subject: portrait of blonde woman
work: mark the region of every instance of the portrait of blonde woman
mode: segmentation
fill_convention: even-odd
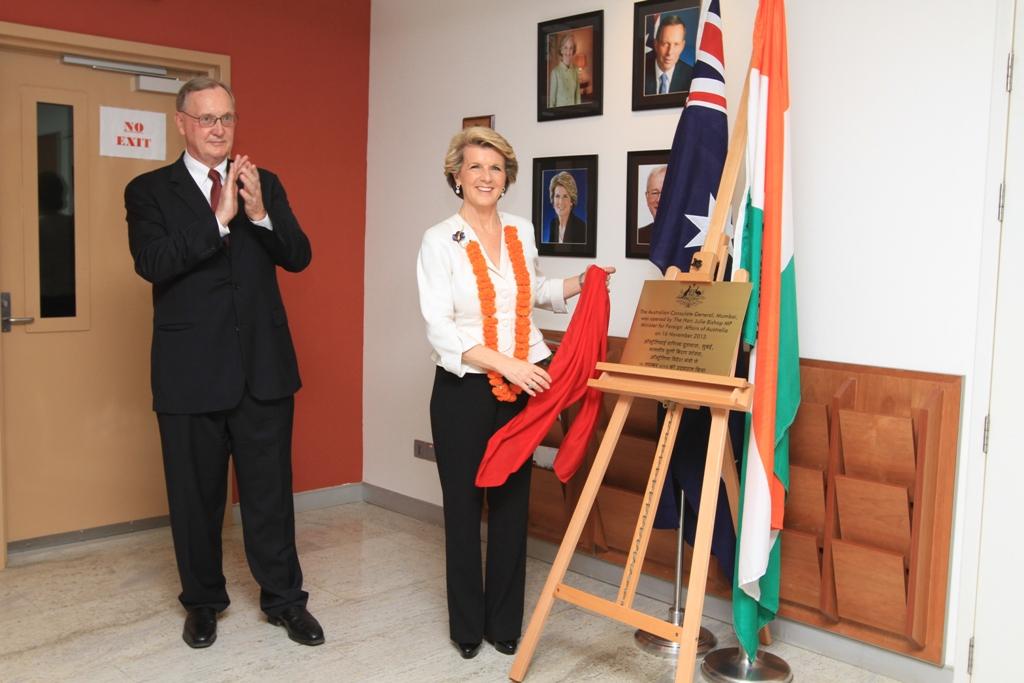
[[[550,221],[548,227],[546,242],[554,244],[584,244],[587,240],[587,223],[574,212],[579,202],[579,190],[575,179],[569,171],[563,171],[554,175],[549,182],[548,191],[548,197],[555,214]]]
[[[542,121],[600,115],[603,108],[603,30],[604,10],[550,20],[538,23],[536,98],[538,121]]]
[[[558,60],[555,66],[549,73],[549,80],[548,107],[559,107],[577,105],[581,103],[581,93],[578,73],[574,61],[577,50],[577,44],[572,32],[554,35],[555,42],[558,46]]]

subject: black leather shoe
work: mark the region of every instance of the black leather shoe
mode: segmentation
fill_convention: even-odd
[[[186,644],[193,648],[206,648],[213,644],[216,639],[217,619],[216,611],[208,606],[189,609],[184,625],[182,637]]]
[[[289,638],[295,642],[306,645],[313,646],[323,644],[325,639],[322,628],[318,621],[302,606],[287,607],[280,615],[268,617],[269,623],[285,627]]]
[[[518,639],[504,640],[493,640],[488,639],[488,642],[492,643],[495,649],[499,652],[506,655],[513,655],[516,653],[518,645]]]
[[[471,643],[458,643],[453,640],[453,644],[459,652],[463,659],[472,659],[478,654],[481,646],[481,642]]]

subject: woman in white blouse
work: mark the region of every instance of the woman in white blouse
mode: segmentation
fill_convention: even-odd
[[[443,497],[446,544],[446,576],[451,640],[464,658],[474,658],[485,638],[504,654],[514,655],[521,632],[525,578],[527,520],[531,466],[529,460],[500,487],[482,489],[475,486],[475,476],[490,436],[524,408],[527,398],[550,388],[550,375],[536,364],[551,355],[530,315],[534,306],[565,313],[567,299],[580,293],[582,276],[549,280],[536,271],[537,257],[533,226],[521,217],[497,211],[497,203],[517,177],[518,165],[513,149],[503,137],[489,128],[471,127],[454,135],[445,158],[444,171],[448,184],[464,202],[456,214],[425,231],[417,263],[420,303],[437,368],[430,404],[431,429]],[[488,539],[485,578],[480,563],[480,519],[485,491],[488,504]]]

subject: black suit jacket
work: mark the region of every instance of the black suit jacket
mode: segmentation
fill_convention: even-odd
[[[689,91],[692,74],[692,66],[678,59],[669,84],[669,94]],[[652,50],[645,57],[644,96],[658,95],[655,63],[655,54]]]
[[[569,214],[564,239],[561,243],[568,244],[584,244],[587,240],[587,223],[572,213]],[[558,217],[554,216],[549,223],[548,240],[549,243],[558,243],[558,230],[559,224]]]
[[[637,229],[636,238],[637,245],[649,245],[651,240],[651,235],[653,231],[654,222],[650,223]]]
[[[202,413],[230,409],[238,404],[246,387],[257,399],[270,400],[292,396],[301,386],[295,354],[276,277],[276,266],[297,273],[311,262],[310,244],[290,208],[285,191],[275,175],[259,168],[264,205],[272,221],[273,231],[252,224],[246,217],[240,197],[238,214],[230,223],[230,248],[223,245],[213,211],[187,169],[181,157],[173,164],[136,177],[125,189],[129,244],[137,272],[151,283],[154,308],[151,377],[155,411],[163,413]]]

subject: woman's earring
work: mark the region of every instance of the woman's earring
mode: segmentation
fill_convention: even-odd
[[[500,198],[503,198],[505,195],[507,188],[503,188],[502,192],[501,193]]]
[[[461,184],[457,184],[455,188],[455,192],[457,196],[461,196],[462,194],[462,189]]]

